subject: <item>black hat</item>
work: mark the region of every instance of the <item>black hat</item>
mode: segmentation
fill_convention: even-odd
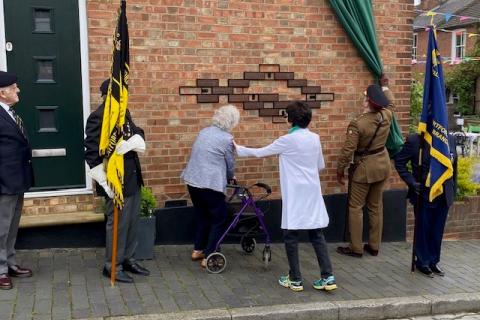
[[[385,95],[381,87],[377,84],[372,84],[374,85],[370,85],[367,89],[367,94],[366,92],[369,101],[372,107],[379,109],[387,107],[390,103],[386,96]]]
[[[103,95],[107,95],[108,91],[108,90],[110,79],[106,79],[101,85],[100,87],[100,91],[102,95],[103,97]]]
[[[17,82],[17,77],[15,74],[3,71],[0,71],[0,88],[7,87]]]

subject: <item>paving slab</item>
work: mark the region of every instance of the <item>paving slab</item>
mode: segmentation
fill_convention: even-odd
[[[214,319],[314,319],[320,314],[323,319],[371,319],[408,318],[413,316],[463,312],[480,312],[480,240],[469,241],[444,242],[442,254],[442,264],[447,276],[431,279],[416,273],[410,273],[411,243],[383,243],[378,257],[364,255],[361,259],[342,256],[335,252],[336,244],[328,244],[330,254],[339,289],[330,293],[315,290],[311,284],[320,274],[312,247],[308,244],[300,244],[300,258],[305,291],[297,293],[279,286],[277,282],[279,276],[287,273],[288,267],[283,244],[272,244],[272,260],[267,271],[263,268],[262,253],[263,247],[260,243],[252,255],[245,254],[238,245],[222,244],[222,253],[227,257],[228,266],[222,274],[208,274],[195,262],[190,261],[191,245],[175,245],[155,246],[155,259],[141,262],[152,271],[150,277],[134,276],[135,284],[119,284],[112,289],[109,282],[101,273],[104,248],[29,250],[18,251],[19,264],[33,268],[34,277],[27,279],[14,279],[14,290],[0,292],[0,320],[25,319],[165,319],[175,317],[202,319],[210,316]]]

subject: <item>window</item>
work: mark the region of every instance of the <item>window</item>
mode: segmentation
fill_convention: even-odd
[[[34,107],[38,110],[37,117],[37,127],[39,133],[54,133],[58,132],[57,119],[57,114],[58,106],[38,106]]]
[[[452,33],[452,63],[461,61],[464,59],[465,55],[466,44],[467,34],[465,30],[458,30]]]
[[[45,84],[49,83],[52,84],[56,83],[55,76],[56,72],[55,67],[55,58],[57,57],[51,56],[47,57],[33,56],[34,64],[34,68],[36,71],[36,83],[41,83]]]
[[[33,11],[33,32],[36,33],[51,33],[54,31],[53,24],[53,9],[47,8],[34,8]]]
[[[416,60],[417,58],[417,48],[418,38],[418,34],[416,33],[414,33],[413,36],[412,54],[412,60]]]
[[[446,103],[449,104],[458,104],[459,98],[458,94],[456,93],[451,92],[450,89],[447,88],[446,91],[446,99],[447,99]]]

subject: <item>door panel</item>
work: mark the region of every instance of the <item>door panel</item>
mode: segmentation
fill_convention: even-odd
[[[83,116],[78,2],[74,0],[4,0],[6,42],[12,42],[12,50],[7,52],[7,63],[8,71],[17,73],[20,91],[20,102],[14,107],[18,114],[23,118],[34,153],[33,164],[36,184],[32,191],[78,188],[85,187],[85,173],[83,155]]]

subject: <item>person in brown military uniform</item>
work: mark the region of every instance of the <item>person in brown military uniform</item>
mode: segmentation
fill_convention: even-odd
[[[386,108],[391,105],[393,98],[390,92],[384,93],[389,90],[384,86],[383,91],[381,86],[374,84],[367,88],[363,105],[365,111],[351,122],[347,129],[346,140],[338,160],[337,171],[337,181],[343,185],[345,176],[345,169],[349,166],[348,222],[350,237],[350,246],[336,248],[338,253],[355,257],[362,257],[364,250],[375,257],[378,253],[382,235],[383,221],[383,209],[382,196],[385,182],[390,175],[391,171],[390,159],[385,144],[390,131],[390,126],[394,112]],[[363,208],[366,203],[369,216],[369,243],[362,246],[363,216]],[[389,80],[382,76],[381,83],[386,86]]]

